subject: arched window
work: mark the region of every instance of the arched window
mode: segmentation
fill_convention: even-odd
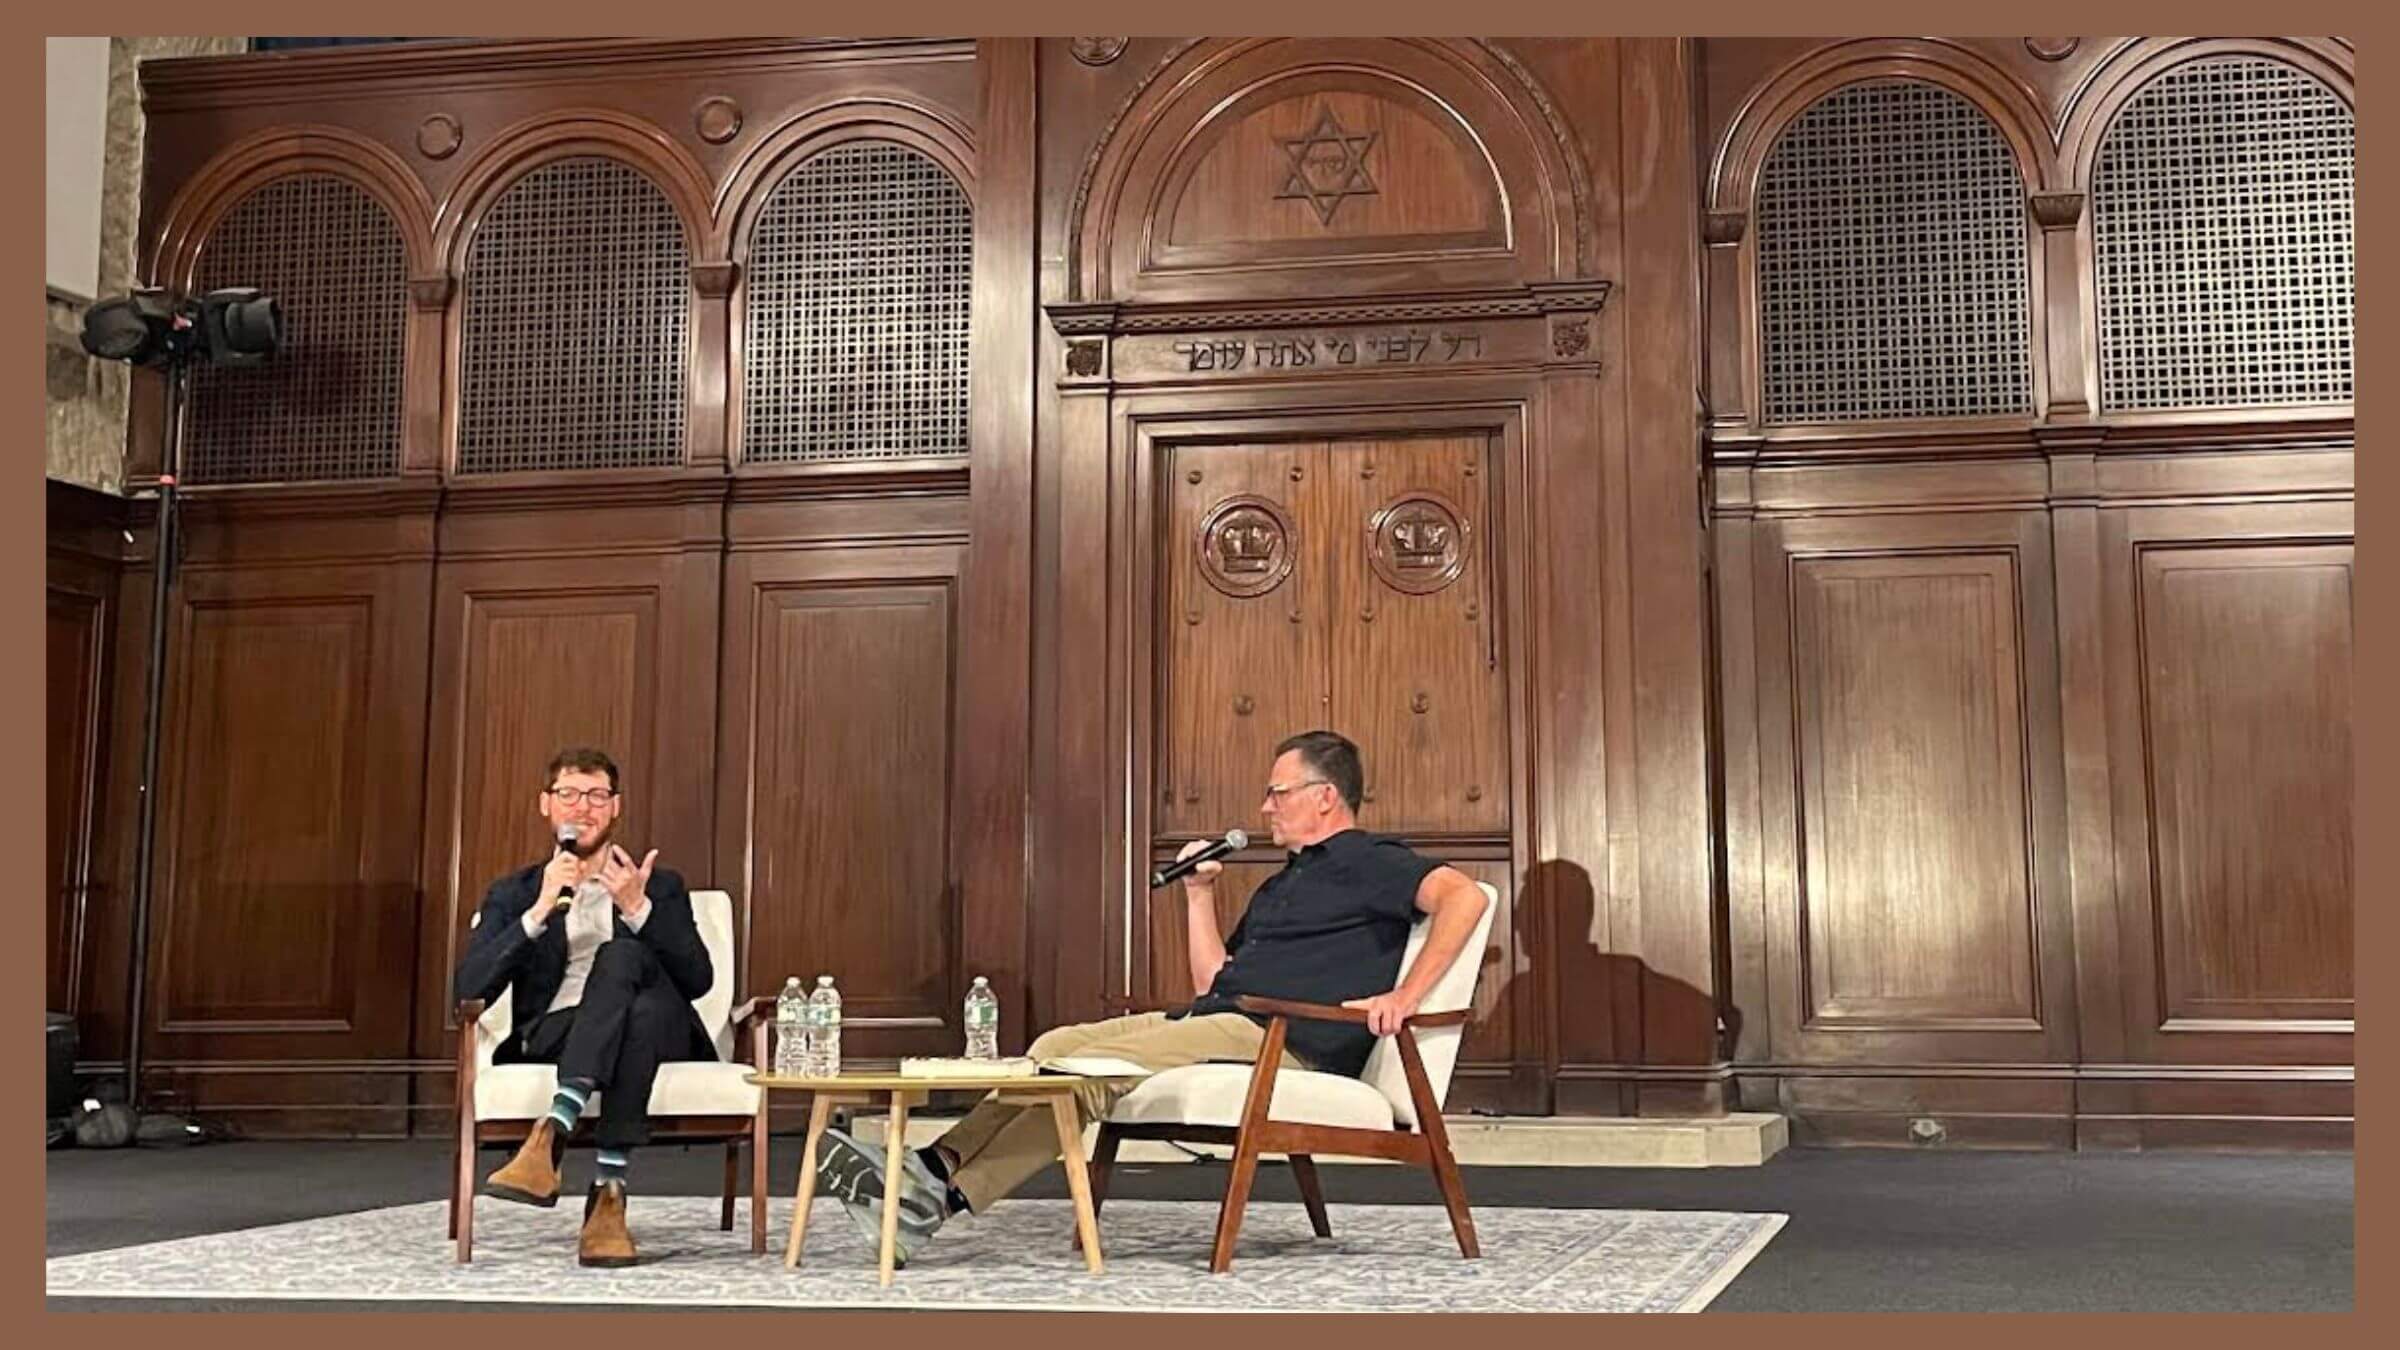
[[[1779,424],[2029,413],[2031,409],[2029,227],[2024,182],[2007,140],[1978,108],[1953,91],[1918,81],[1879,81],[1843,87],[1816,101],[1784,130],[1763,165],[1757,197],[1757,265],[1764,372],[1764,421]]]

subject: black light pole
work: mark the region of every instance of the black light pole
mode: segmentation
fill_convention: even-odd
[[[136,1113],[140,1112],[148,941],[157,812],[158,780],[169,612],[178,552],[178,478],[189,367],[188,352],[171,355],[166,368],[166,410],[157,517],[154,533],[153,579],[132,910],[133,925],[127,975],[128,1040],[125,1062],[124,1103]]]
[[[169,1115],[144,1116],[140,1109],[149,939],[170,607],[179,551],[179,476],[192,364],[203,359],[231,366],[259,365],[280,346],[282,333],[278,303],[250,288],[228,288],[178,303],[156,288],[94,306],[85,316],[82,341],[88,353],[163,370],[166,387],[158,509],[154,535],[153,581],[132,902],[132,928],[126,976],[127,1033],[122,1102],[99,1106],[88,1142],[116,1147],[142,1139],[199,1138],[199,1126]]]

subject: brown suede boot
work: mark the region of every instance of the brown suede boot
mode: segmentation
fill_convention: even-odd
[[[554,1153],[557,1126],[555,1120],[545,1116],[537,1124],[511,1161],[488,1177],[484,1187],[487,1195],[545,1208],[556,1206],[560,1188],[560,1175]]]
[[[637,1252],[626,1221],[626,1198],[623,1182],[612,1180],[596,1184],[587,1205],[586,1217],[579,1238],[578,1264],[589,1267],[625,1267],[637,1264]]]

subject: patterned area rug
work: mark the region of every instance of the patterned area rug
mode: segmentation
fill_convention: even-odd
[[[643,1263],[624,1270],[583,1269],[573,1263],[580,1205],[568,1200],[549,1212],[490,1200],[478,1201],[475,1262],[454,1264],[440,1201],[49,1259],[49,1295],[161,1298],[607,1303],[716,1306],[1196,1312],[1694,1312],[1708,1305],[1785,1223],[1783,1214],[1499,1208],[1475,1213],[1483,1260],[1462,1261],[1442,1210],[1433,1206],[1335,1205],[1333,1239],[1316,1239],[1297,1204],[1252,1204],[1230,1273],[1213,1278],[1205,1268],[1217,1206],[1199,1202],[1114,1201],[1101,1214],[1105,1273],[1090,1275],[1071,1246],[1072,1212],[1066,1200],[1013,1200],[986,1216],[954,1218],[886,1290],[877,1288],[873,1249],[834,1200],[817,1200],[800,1271],[780,1265],[792,1201],[770,1206],[770,1256],[749,1254],[747,1210],[738,1212],[734,1233],[719,1232],[715,1198],[635,1196],[629,1214]]]

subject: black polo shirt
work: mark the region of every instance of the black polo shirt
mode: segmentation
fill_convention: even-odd
[[[1228,956],[1209,989],[1188,1010],[1200,1014],[1236,1011],[1235,997],[1252,995],[1328,1004],[1385,993],[1398,985],[1401,961],[1414,923],[1422,916],[1414,903],[1421,880],[1440,865],[1394,840],[1351,829],[1295,851],[1283,869],[1260,886],[1226,944]],[[1295,1018],[1288,1023],[1287,1048],[1314,1069],[1354,1076],[1362,1071],[1377,1038],[1362,1024]]]

